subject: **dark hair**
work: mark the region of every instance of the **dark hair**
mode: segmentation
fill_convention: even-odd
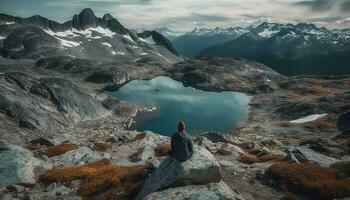
[[[178,125],[178,130],[179,132],[183,132],[185,129],[185,123],[182,121],[180,121]]]

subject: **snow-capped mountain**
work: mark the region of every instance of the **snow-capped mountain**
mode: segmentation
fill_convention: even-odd
[[[261,25],[251,28],[249,31],[237,38],[221,45],[211,46],[200,51],[198,55],[203,56],[210,55],[214,56],[237,57],[256,60],[268,65],[280,72],[285,74],[316,73],[326,74],[350,72],[349,60],[350,54],[350,33],[346,30],[329,30],[325,28],[320,28],[312,24],[301,23],[296,25],[290,24],[262,23]]]
[[[177,38],[185,34],[185,32],[179,31],[175,31],[168,29],[170,28],[164,27],[160,27],[162,28],[154,28],[153,30],[161,34],[165,37],[171,41],[172,41]]]
[[[189,58],[195,57],[200,50],[204,48],[208,47],[212,45],[218,45],[234,39],[249,31],[246,29],[238,27],[233,28],[226,28],[228,29],[221,28],[207,29],[209,28],[196,29],[181,36],[173,40],[172,42],[179,53]]]
[[[91,9],[88,8],[83,10],[80,14],[73,16],[72,20],[63,23],[59,23],[37,15],[32,17],[26,18],[16,17],[4,14],[0,14],[0,53],[2,57],[17,59],[23,58],[36,60],[41,58],[53,56],[67,56],[82,59],[110,61],[117,61],[121,63],[145,62],[149,61],[161,63],[173,63],[183,60],[174,49],[169,41],[160,34],[156,37],[161,38],[151,43],[133,33],[122,25],[119,21],[109,14],[105,14],[102,18],[96,17]],[[169,44],[164,47],[163,44]]]

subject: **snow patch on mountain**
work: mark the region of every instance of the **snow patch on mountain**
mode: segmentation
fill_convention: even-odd
[[[63,47],[76,47],[80,45],[80,43],[73,41],[60,38],[64,36],[62,35],[67,35],[67,32],[54,32],[51,30],[46,30],[44,29],[45,32],[60,41]]]
[[[102,37],[108,37],[113,38],[114,35],[116,35],[116,33],[111,31],[111,30],[107,28],[103,28],[99,26],[100,27],[90,28],[89,28],[85,30],[79,30],[73,29],[73,31],[74,33],[83,35],[88,38],[95,39],[100,39],[102,35]],[[99,36],[93,36],[92,37],[93,33],[97,33],[101,35]]]
[[[2,40],[6,39],[6,36],[1,36],[0,34],[0,40]]]
[[[135,42],[131,37],[129,34],[125,34],[127,35],[123,35],[123,37],[135,43]]]
[[[149,44],[154,45],[157,43],[154,41],[152,36],[150,36],[144,39],[142,38],[139,39],[142,41]]]
[[[104,42],[100,44],[103,44],[101,45],[107,46],[111,48],[112,46],[110,43]]]
[[[266,29],[261,32],[257,34],[259,35],[259,36],[267,38],[270,37],[275,34],[279,32],[279,30],[274,30]]]
[[[290,121],[290,123],[295,123],[299,124],[300,123],[304,123],[314,121],[327,115],[328,114],[314,114],[312,115],[311,115],[304,117],[294,120]]]

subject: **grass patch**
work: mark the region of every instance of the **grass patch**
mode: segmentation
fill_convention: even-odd
[[[350,181],[332,169],[309,164],[306,163],[302,164],[284,162],[276,163],[266,170],[266,176],[274,179],[277,183],[280,186],[288,191],[299,193],[321,199],[329,199],[346,197],[350,195]]]
[[[155,153],[156,156],[159,157],[166,156],[170,154],[171,152],[171,145],[169,144],[161,144],[159,145],[154,149]]]
[[[40,176],[40,181],[45,182],[70,182],[74,180],[82,180],[78,193],[86,200],[121,200],[134,198],[137,193],[143,184],[146,178],[145,174],[149,173],[149,165],[143,165],[127,167],[112,165],[109,160],[103,160],[94,163],[70,167],[49,170]]]
[[[284,161],[285,159],[285,157],[281,155],[268,154],[259,156],[243,154],[241,154],[240,157],[242,162],[244,163],[251,164],[264,162],[273,161],[277,162],[278,161]]]
[[[78,147],[78,146],[74,144],[59,144],[54,146],[48,147],[41,152],[41,155],[45,155],[49,157],[60,155],[69,151],[71,151],[79,148]]]
[[[241,154],[240,156],[241,162],[249,164],[251,164],[260,162],[259,158],[258,157],[253,155],[249,155]]]
[[[260,162],[277,161],[281,161],[285,160],[285,157],[281,155],[267,154],[265,155],[260,156],[257,158],[261,161]]]
[[[137,135],[136,135],[133,140],[134,141],[141,140],[145,138],[146,136],[146,134],[145,133],[141,133]]]

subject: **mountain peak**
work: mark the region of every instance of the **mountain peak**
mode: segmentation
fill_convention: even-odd
[[[72,26],[77,29],[80,30],[84,30],[91,27],[96,27],[98,24],[98,19],[94,14],[94,13],[91,8],[85,8],[78,14],[80,15],[74,15],[72,21]]]
[[[115,19],[114,18],[111,14],[108,13],[104,15],[102,19],[104,20],[102,21],[107,21],[111,19]]]

